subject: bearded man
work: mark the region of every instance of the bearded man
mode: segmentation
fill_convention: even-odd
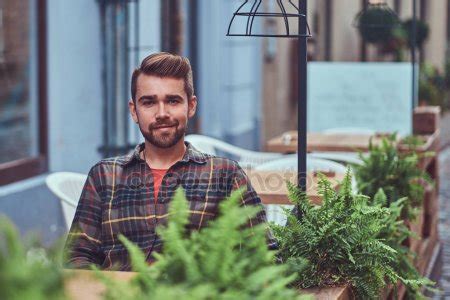
[[[66,265],[75,268],[88,268],[92,263],[103,269],[116,269],[126,271],[131,269],[129,257],[126,249],[117,236],[122,234],[139,246],[146,256],[148,263],[154,261],[153,253],[162,251],[162,242],[156,232],[156,227],[167,223],[168,207],[176,189],[180,186],[184,189],[189,205],[190,213],[188,230],[198,230],[205,226],[218,215],[218,204],[236,189],[245,188],[242,198],[242,205],[252,205],[261,206],[261,201],[250,184],[248,178],[238,163],[232,160],[200,152],[184,139],[188,122],[195,114],[197,106],[197,99],[194,93],[192,72],[189,60],[184,57],[167,53],[158,53],[147,56],[132,74],[131,85],[131,98],[128,103],[131,116],[138,125],[145,141],[137,146],[132,154],[104,159],[91,168],[84,186],[66,244]],[[254,226],[267,221],[265,213],[262,209],[257,216],[249,220],[248,226]],[[268,230],[267,237],[269,248],[274,248],[276,244]]]

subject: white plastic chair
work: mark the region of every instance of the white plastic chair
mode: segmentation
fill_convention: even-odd
[[[220,151],[237,158],[240,165],[245,168],[252,168],[260,164],[276,159],[283,157],[283,154],[279,153],[264,152],[260,152],[244,149],[230,144],[217,139],[202,135],[193,134],[185,136],[185,140],[191,143],[197,149],[208,154],[215,155]]]
[[[334,127],[336,128],[331,128],[321,131],[325,134],[353,134],[357,135],[361,134],[374,135],[376,134],[376,131],[372,129],[360,127]]]
[[[317,158],[311,157],[308,153],[307,158],[307,172],[318,171],[332,171],[336,173],[346,173],[347,169],[344,165],[328,160]],[[267,171],[274,170],[297,171],[297,153],[292,155],[287,155],[286,157],[269,162],[255,167],[255,170]],[[282,205],[270,204],[266,206],[266,210],[267,220],[283,226],[286,224],[287,219],[284,213],[282,208],[292,209],[295,206],[291,205]],[[356,189],[356,183],[353,178],[352,187],[354,184]]]
[[[364,162],[359,158],[359,153],[355,152],[312,152],[307,154],[313,158],[324,159],[333,161],[347,165],[348,164],[355,164],[360,165]]]
[[[84,184],[87,179],[87,175],[78,173],[68,172],[56,172],[46,177],[46,183],[49,189],[60,199],[67,228],[69,230],[71,226],[75,213],[82,191]]]

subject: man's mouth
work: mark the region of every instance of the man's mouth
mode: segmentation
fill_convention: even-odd
[[[156,126],[152,128],[154,129],[159,129],[170,128],[175,126],[177,125],[159,125],[161,126]]]

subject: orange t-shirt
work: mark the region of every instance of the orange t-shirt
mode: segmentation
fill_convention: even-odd
[[[162,182],[163,178],[167,171],[167,169],[156,169],[152,168],[151,170],[154,178],[154,189],[155,205],[157,201],[158,192]]]

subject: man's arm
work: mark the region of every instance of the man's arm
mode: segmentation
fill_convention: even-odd
[[[244,192],[241,199],[241,205],[243,206],[252,205],[259,206],[263,209],[253,218],[249,220],[248,226],[251,227],[258,225],[258,224],[267,223],[266,214],[264,207],[261,201],[256,192],[253,188],[248,177],[245,173],[243,169],[236,163],[232,178],[232,191],[236,190],[244,186]],[[278,245],[269,228],[267,231],[267,242],[269,249],[273,250],[278,248]]]
[[[103,264],[104,256],[101,248],[102,240],[101,232],[102,218],[102,214],[101,199],[98,192],[100,183],[98,171],[99,166],[94,166],[90,171],[82,192],[77,208],[72,225],[69,232],[65,247],[65,257],[64,266],[71,268],[78,268],[82,269],[87,268],[92,264],[99,265]]]

